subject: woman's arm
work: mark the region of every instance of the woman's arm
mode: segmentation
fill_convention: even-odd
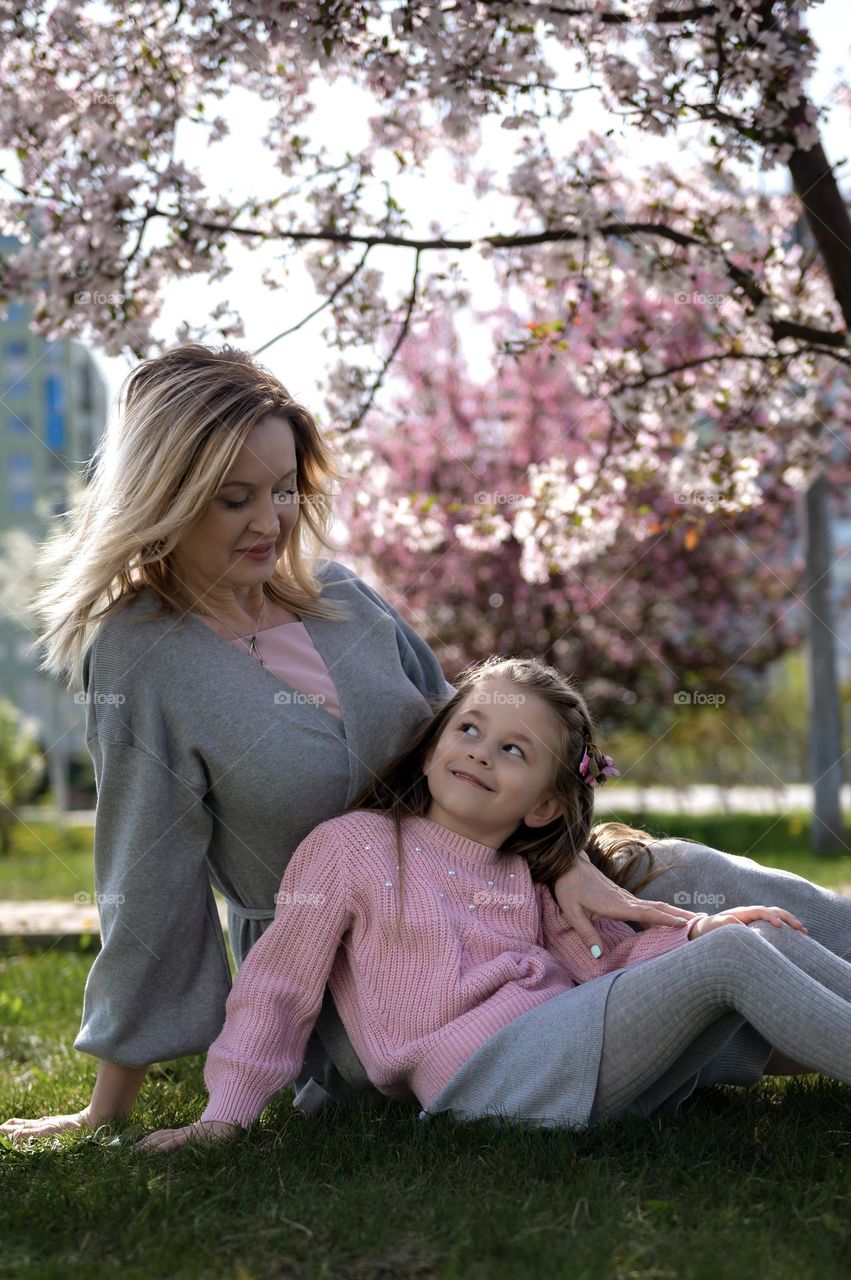
[[[148,1066],[132,1067],[100,1060],[96,1080],[88,1110],[91,1124],[95,1125],[105,1121],[125,1119],[130,1112],[142,1087],[148,1071]]]
[[[24,1142],[33,1137],[44,1137],[71,1129],[92,1128],[113,1120],[123,1120],[130,1112],[147,1074],[148,1066],[131,1067],[100,1060],[91,1100],[88,1105],[78,1112],[25,1119],[13,1117],[0,1127],[0,1131],[14,1143]]]
[[[221,1029],[227,995],[231,987],[230,970],[206,865],[213,819],[193,785],[148,751],[125,743],[93,737],[89,743],[99,789],[94,838],[95,876],[102,945],[87,976],[81,1027],[73,1046],[98,1060],[98,1073],[91,1100],[83,1110],[26,1120],[14,1117],[0,1128],[7,1136],[42,1136],[122,1118],[130,1112],[150,1064],[205,1051]],[[116,1060],[144,1065],[122,1067]]]
[[[81,1025],[73,1047],[101,1060],[148,1065],[205,1051],[220,1030],[232,978],[206,860],[213,836],[214,813],[205,801],[201,783],[177,771],[175,765],[149,748],[106,739],[90,741],[98,788],[94,844],[95,877],[102,946],[87,976]]]
[[[659,901],[642,900],[616,884],[592,864],[584,850],[575,864],[556,881],[553,887],[556,899],[567,922],[576,932],[589,951],[596,946],[602,955],[604,951],[603,941],[592,921],[602,918],[636,922],[643,927],[676,924],[678,919],[693,919],[698,913]]]

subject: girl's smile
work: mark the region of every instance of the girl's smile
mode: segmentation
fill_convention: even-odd
[[[481,788],[490,791],[495,789],[474,775],[467,771],[449,770],[457,779],[469,782]]]

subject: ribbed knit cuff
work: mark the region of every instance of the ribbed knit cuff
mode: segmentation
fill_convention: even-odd
[[[231,1078],[215,1083],[210,1091],[208,1103],[201,1117],[201,1121],[216,1120],[238,1124],[244,1128],[256,1120],[271,1099],[267,1089],[250,1085],[238,1079]]]

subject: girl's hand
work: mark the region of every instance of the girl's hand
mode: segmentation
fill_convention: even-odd
[[[603,952],[602,940],[591,922],[603,918],[635,922],[644,927],[660,925],[673,926],[700,913],[659,901],[646,901],[638,898],[624,888],[616,884],[590,862],[586,854],[581,854],[573,866],[559,877],[553,887],[557,902],[566,919],[589,949],[595,945]]]
[[[134,1145],[137,1150],[161,1152],[173,1152],[188,1142],[204,1142],[224,1140],[234,1137],[241,1131],[241,1125],[220,1121],[205,1121],[175,1129],[165,1129],[153,1132]]]
[[[88,1107],[78,1112],[69,1114],[44,1116],[36,1118],[11,1118],[0,1126],[0,1133],[15,1145],[23,1145],[32,1139],[38,1139],[74,1129],[95,1128],[96,1124]]]
[[[725,924],[748,923],[760,919],[768,920],[777,927],[790,926],[806,934],[808,930],[796,917],[786,910],[776,907],[751,906],[736,908],[702,918],[691,930],[690,937],[693,939]]]

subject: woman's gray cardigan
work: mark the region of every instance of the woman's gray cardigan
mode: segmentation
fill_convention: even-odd
[[[454,693],[429,646],[388,602],[340,562],[320,559],[317,570],[325,598],[341,601],[350,617],[344,621],[304,618],[304,625],[327,666],[339,697],[342,720],[302,694],[193,616],[143,620],[159,603],[149,590],[102,623],[85,654],[86,736],[96,775],[95,882],[103,942],[86,982],[82,1023],[74,1048],[122,1065],[138,1066],[207,1050],[222,1028],[232,978],[211,884],[234,903],[269,919],[285,868],[295,848],[314,826],[340,813],[375,771],[406,745],[412,732]]]

